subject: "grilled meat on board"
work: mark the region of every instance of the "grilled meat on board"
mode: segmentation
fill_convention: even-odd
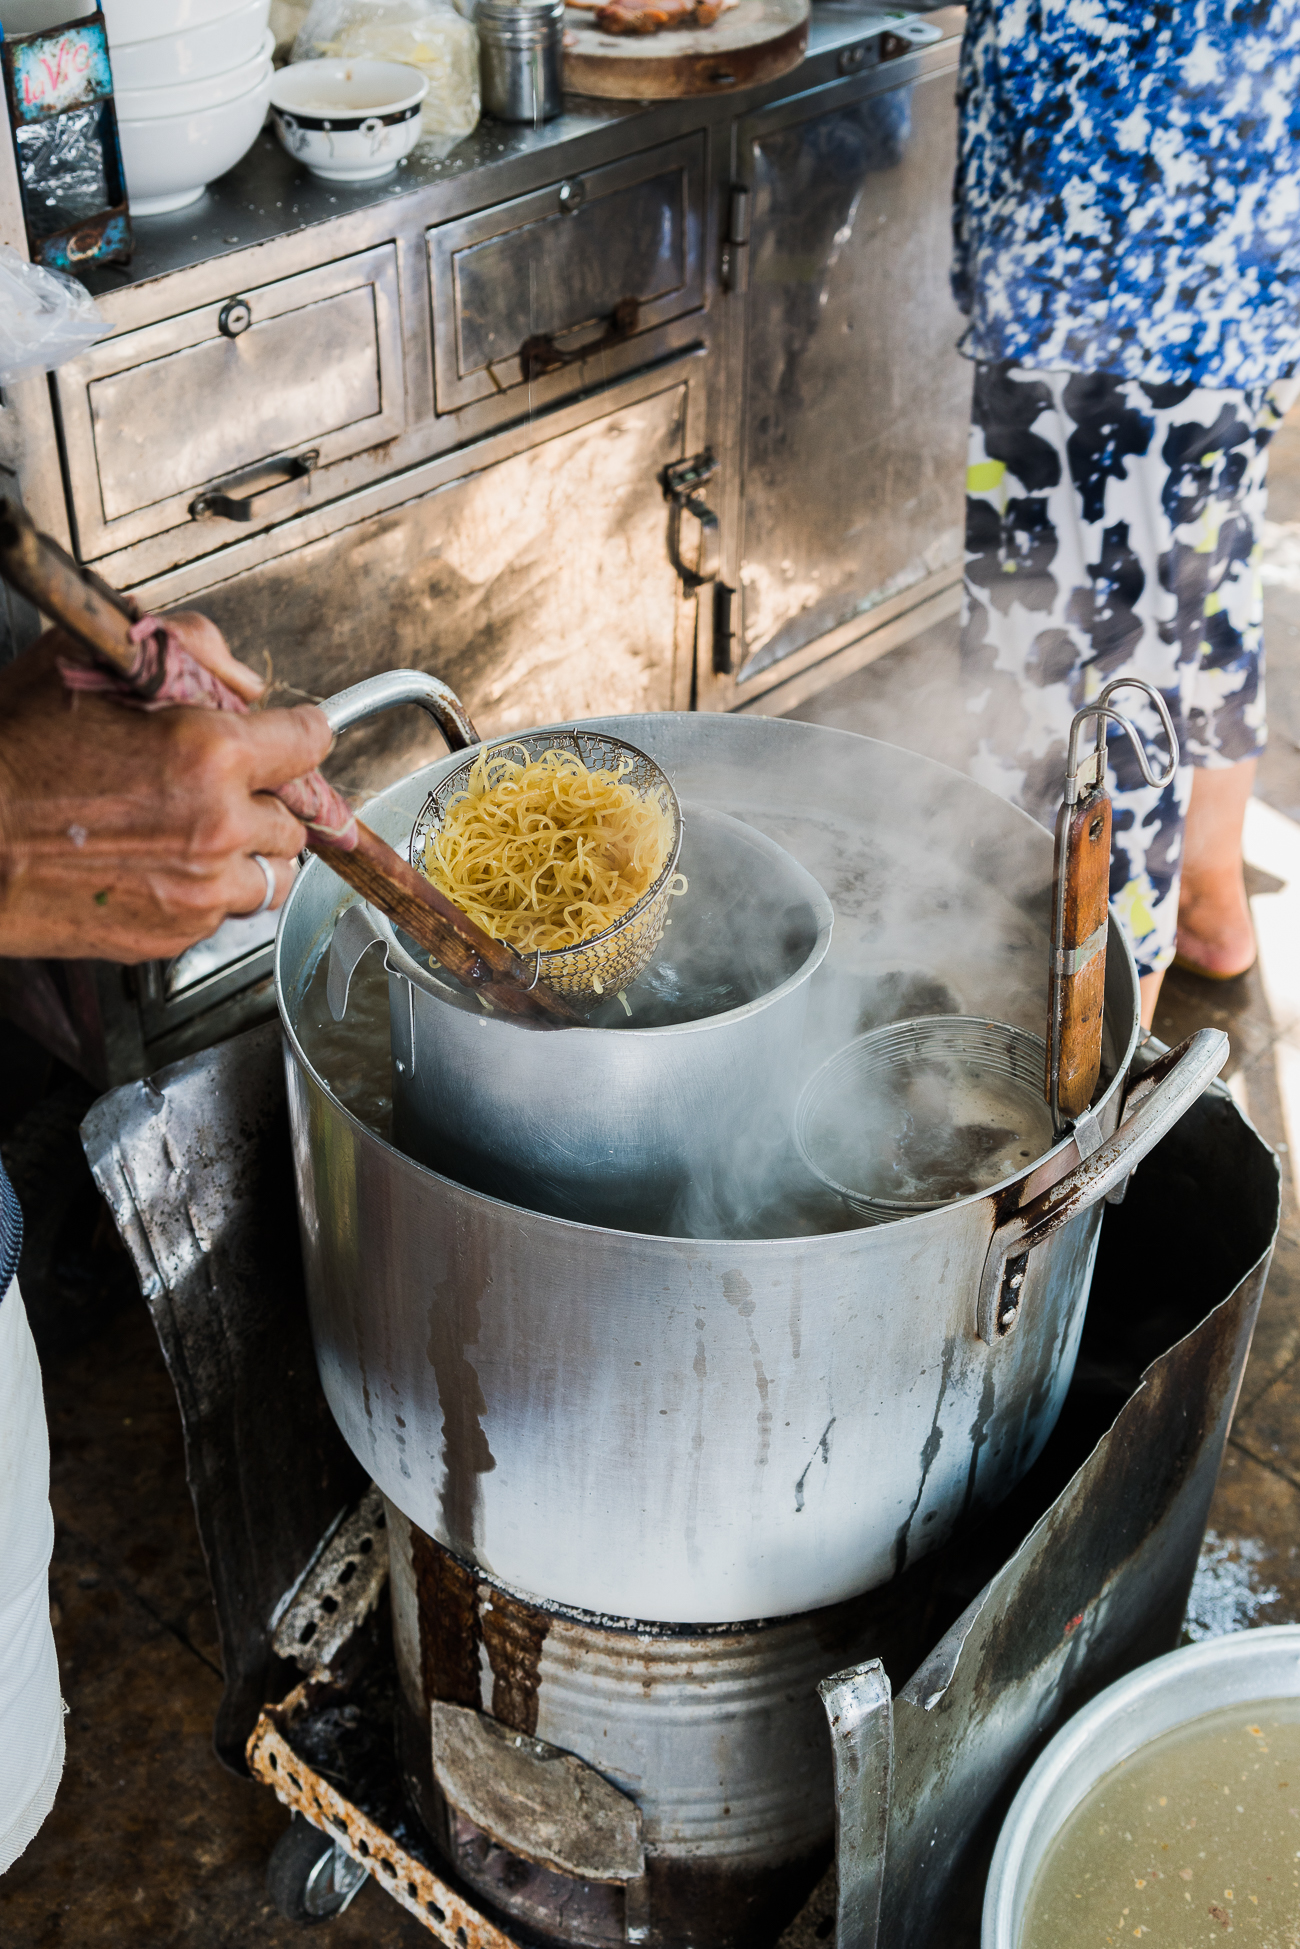
[[[594,24],[603,31],[621,35],[650,35],[667,29],[708,28],[715,23],[723,9],[723,0],[608,0],[608,4],[600,5],[594,12]]]

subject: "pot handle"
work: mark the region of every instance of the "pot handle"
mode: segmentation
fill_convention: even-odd
[[[1193,1104],[1221,1071],[1229,1055],[1229,1038],[1220,1030],[1202,1029],[1163,1056],[1135,1082],[1125,1099],[1125,1114],[1113,1136],[1079,1164],[1075,1170],[995,1226],[984,1265],[977,1307],[977,1335],[991,1345],[1006,1338],[1017,1326],[1030,1252],[1062,1227],[1125,1184],[1130,1173]]]
[[[398,705],[413,703],[422,707],[435,719],[450,750],[456,752],[482,742],[463,704],[449,686],[424,671],[400,668],[378,674],[327,699],[320,705],[335,735]],[[334,1020],[344,1019],[352,976],[363,955],[381,939],[363,903],[348,906],[337,921],[330,943],[326,998]]]
[[[334,735],[400,704],[415,703],[423,708],[434,718],[453,753],[482,742],[463,704],[449,686],[426,672],[413,669],[398,669],[380,673],[325,700],[321,706]]]
[[[337,1022],[345,1018],[351,982],[356,969],[366,952],[382,940],[364,901],[346,907],[336,922],[330,942],[325,996],[332,1018]]]

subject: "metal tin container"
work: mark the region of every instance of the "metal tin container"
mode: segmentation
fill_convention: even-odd
[[[458,1874],[502,1909],[550,1939],[611,1949],[630,1941],[709,1944],[720,1949],[772,1939],[825,1863],[835,1829],[832,1781],[817,1685],[829,1668],[888,1636],[871,1599],[774,1622],[699,1630],[639,1625],[527,1604],[442,1551],[387,1505],[395,1650],[402,1691],[401,1745],[410,1796]],[[624,1794],[637,1846],[631,1862],[604,1864],[592,1853],[592,1817],[557,1829],[539,1813],[555,1807],[547,1779],[557,1748]],[[513,1793],[493,1792],[485,1813],[473,1770],[443,1739],[447,1703],[489,1717],[515,1736]],[[528,1758],[534,1740],[552,1750]]]
[[[1105,1690],[1055,1735],[1021,1786],[1001,1830],[986,1889],[981,1938],[982,1949],[1018,1949],[1033,1882],[1051,1844],[1074,1810],[1105,1775],[1159,1736],[1224,1707],[1300,1697],[1300,1625],[1258,1628],[1185,1647],[1144,1665]]]
[[[558,114],[562,106],[562,49],[564,0],[478,0],[475,17],[480,39],[482,110],[499,120],[537,124]]]
[[[1138,1037],[1137,974],[1117,931],[1107,965],[1106,1080],[1084,1128],[1013,1179],[940,1209],[872,1228],[775,1236],[650,1236],[544,1216],[472,1190],[415,1162],[349,1113],[313,1065],[297,1026],[310,981],[350,894],[318,860],[301,873],[282,915],[276,953],[307,1288],[322,1387],[347,1441],[388,1497],[431,1537],[527,1597],[626,1618],[699,1623],[790,1615],[871,1589],[950,1535],[961,1518],[1000,1500],[1036,1458],[1055,1422],[1073,1370],[1103,1205],[1226,1059],[1227,1037],[1206,1031],[1142,1079],[1142,1101],[1125,1109],[1126,1074]],[[654,756],[685,803],[709,803],[776,839],[823,886],[835,909],[835,938],[812,986],[802,1074],[852,1034],[918,1010],[897,1000],[923,982],[943,1013],[985,1014],[1033,1030],[1045,1019],[1051,836],[985,789],[916,755],[821,727],[765,718],[666,713],[598,721]],[[376,797],[366,819],[400,847],[450,756]]]

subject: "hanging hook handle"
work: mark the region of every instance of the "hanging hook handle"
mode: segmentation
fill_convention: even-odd
[[[1102,784],[1105,774],[1105,722],[1119,725],[1128,735],[1147,785],[1163,790],[1175,778],[1180,752],[1179,740],[1167,704],[1157,688],[1142,678],[1127,676],[1115,679],[1103,689],[1096,700],[1077,711],[1070,727],[1065,788],[1065,804],[1072,805]],[[1109,699],[1122,688],[1134,688],[1143,692],[1160,716],[1169,755],[1163,774],[1157,774],[1152,768],[1144,742],[1130,719],[1109,706]],[[1096,722],[1096,747],[1081,760],[1079,756],[1079,740],[1088,721]]]

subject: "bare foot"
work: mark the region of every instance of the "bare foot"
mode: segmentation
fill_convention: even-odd
[[[1254,964],[1257,948],[1245,893],[1244,888],[1225,888],[1191,901],[1180,899],[1177,950],[1180,962],[1215,979],[1230,979],[1248,971]]]
[[[1255,963],[1256,943],[1244,883],[1242,853],[1242,826],[1256,771],[1254,760],[1228,767],[1196,770],[1185,831],[1178,917],[1177,949],[1180,960],[1212,978],[1231,979],[1245,972]]]

